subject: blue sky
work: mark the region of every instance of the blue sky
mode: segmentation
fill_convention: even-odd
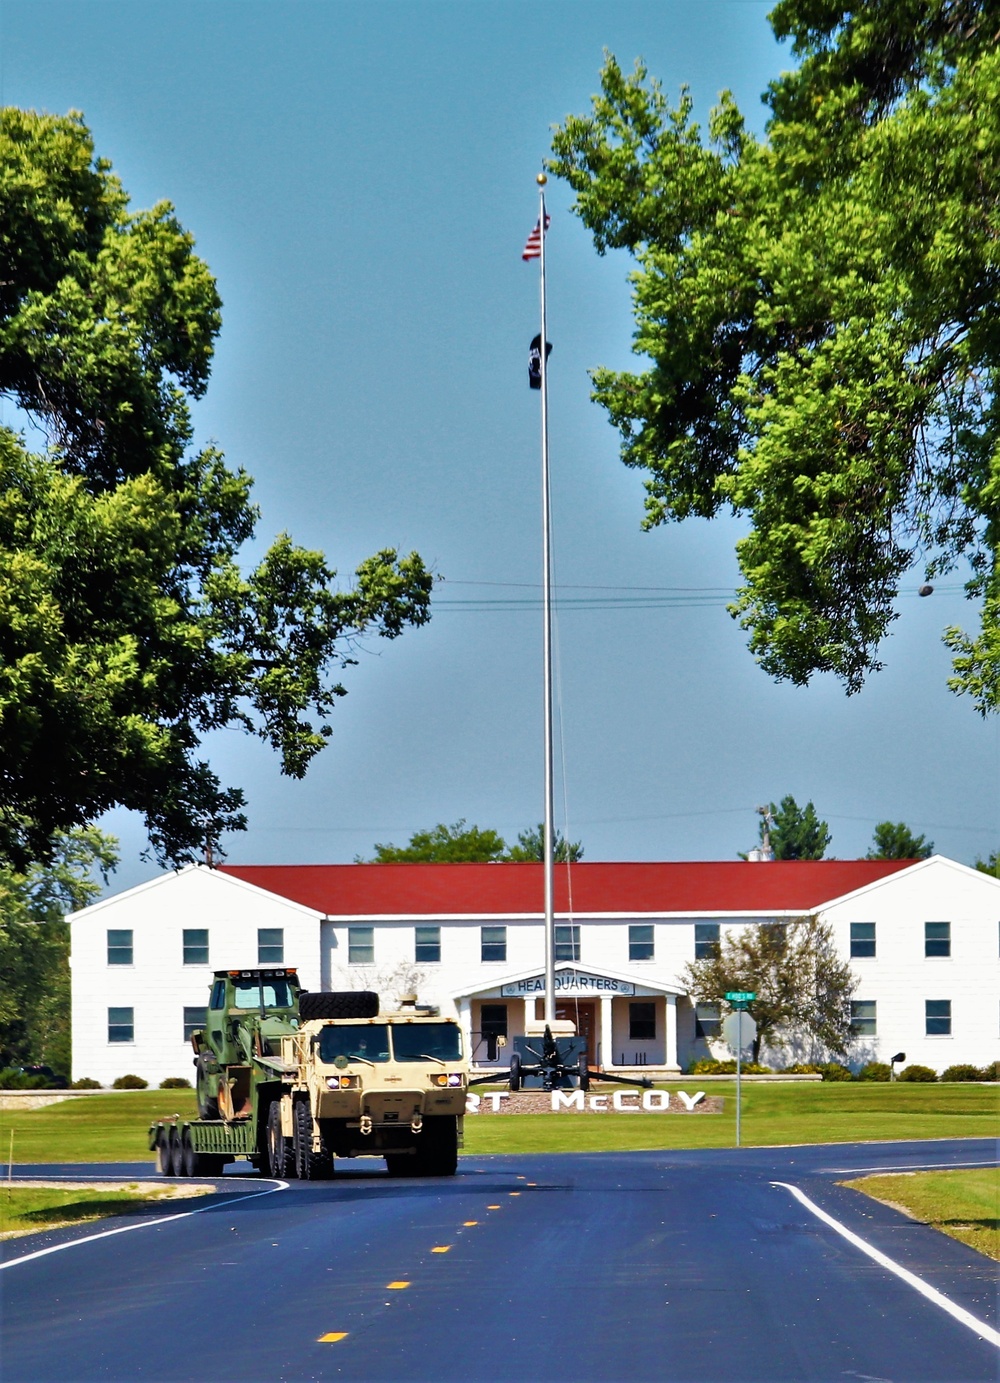
[[[219,281],[225,316],[210,388],[195,413],[197,432],[255,475],[262,540],[281,530],[323,551],[344,575],[379,546],[415,547],[442,578],[429,627],[365,647],[334,717],[335,737],[303,783],[282,778],[269,751],[232,731],[208,743],[216,771],[247,790],[251,831],[226,841],[231,862],[341,862],[440,821],[464,818],[513,838],[542,815],[538,395],[526,389],[526,346],[537,329],[537,269],[519,259],[536,214],[535,178],[555,123],[588,107],[606,47],[627,67],[640,55],[671,97],[687,82],[702,120],[722,88],[731,89],[753,125],[762,126],[759,92],[791,60],[769,33],[766,3],[741,0],[557,0],[553,3],[256,3],[252,0],[4,0],[0,14],[0,95],[4,102],[54,111],[81,110],[138,207],[169,198]],[[837,857],[863,855],[878,819],[903,820],[967,863],[1000,840],[1000,732],[945,688],[949,665],[940,630],[974,618],[953,576],[928,601],[916,598],[919,572],[906,582],[883,670],[850,700],[830,678],[800,689],[773,683],[756,667],[724,605],[738,578],[732,547],[743,526],[727,518],[641,532],[642,479],[620,465],[616,434],[589,398],[588,369],[629,365],[632,327],[625,255],[598,256],[571,210],[568,188],[550,182],[549,320],[555,574],[566,603],[557,614],[557,820],[593,859],[727,859],[754,843],[754,805],[791,793],[830,822]],[[118,812],[104,823],[123,840],[117,888],[151,876],[138,823]]]

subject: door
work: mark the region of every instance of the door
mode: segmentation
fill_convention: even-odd
[[[573,1022],[576,1026],[577,1035],[585,1039],[587,1046],[587,1060],[589,1065],[594,1066],[598,1065],[599,1043],[599,1022],[597,1010],[599,1003],[595,1000],[578,1000],[570,998],[557,1002],[555,1009],[555,1019]],[[544,1002],[536,999],[536,1017],[540,1022],[544,1016]]]

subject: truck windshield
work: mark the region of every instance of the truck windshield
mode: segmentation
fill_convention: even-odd
[[[330,1024],[322,1028],[319,1039],[319,1053],[321,1062],[331,1064],[338,1057],[375,1063],[389,1062],[389,1042],[387,1024]]]
[[[243,1009],[254,1009],[260,1007],[262,987],[264,1007],[289,1008],[294,1006],[294,1000],[290,992],[290,986],[285,979],[268,979],[261,984],[257,981],[248,980],[234,983],[233,992],[232,1007]]]
[[[393,1047],[396,1061],[417,1061],[428,1058],[441,1061],[455,1061],[461,1058],[460,1030],[456,1023],[435,1023],[393,1024]]]

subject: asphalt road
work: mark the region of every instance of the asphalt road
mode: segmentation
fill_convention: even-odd
[[[86,1380],[240,1380],[430,1380],[434,1383],[581,1383],[585,1380],[676,1381],[891,1380],[895,1383],[997,1379],[1000,1374],[996,1264],[836,1183],[854,1172],[992,1163],[997,1145],[986,1140],[739,1150],[463,1158],[454,1180],[388,1180],[376,1162],[351,1164],[331,1182],[285,1184],[227,1177],[219,1197],[172,1205],[142,1221],[116,1220],[1,1244],[2,1383],[82,1383]],[[98,1175],[90,1166],[18,1169],[20,1175]],[[101,1176],[149,1176],[149,1164],[100,1168]]]

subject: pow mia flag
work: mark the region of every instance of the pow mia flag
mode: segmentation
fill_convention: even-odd
[[[530,343],[528,369],[529,387],[538,391],[541,387],[541,337],[538,333]],[[546,362],[552,350],[551,343],[546,343]]]

